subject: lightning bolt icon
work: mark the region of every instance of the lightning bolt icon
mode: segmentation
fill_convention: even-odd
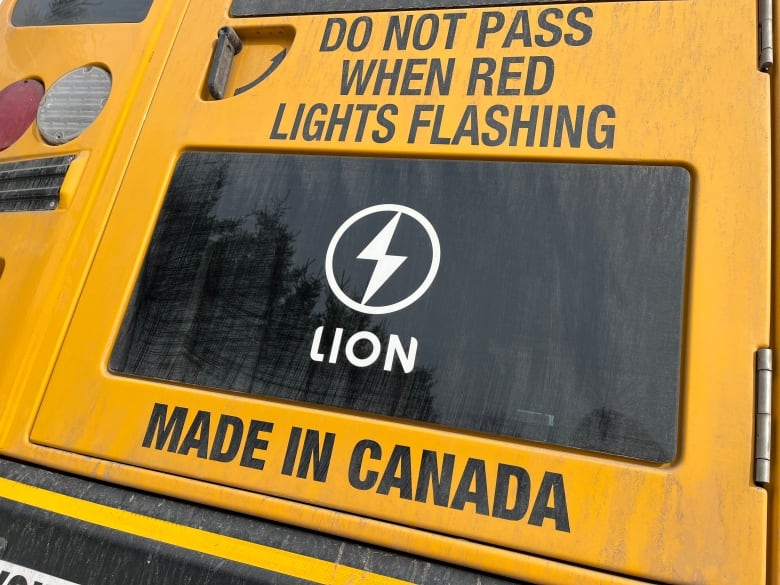
[[[374,260],[376,264],[363,297],[361,304],[366,304],[382,286],[409,257],[386,254],[402,214],[399,211],[359,254],[356,258],[366,260]]]

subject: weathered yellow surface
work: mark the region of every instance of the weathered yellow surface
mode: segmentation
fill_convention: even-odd
[[[431,48],[383,48],[392,13],[338,15],[348,29],[357,25],[352,49],[336,45],[328,15],[228,19],[223,3],[205,3],[187,13],[150,109],[145,111],[171,30],[154,30],[152,17],[140,29],[160,36],[160,45],[136,56],[136,69],[116,78],[112,98],[101,117],[127,123],[97,125],[68,147],[43,147],[33,134],[2,155],[4,159],[52,152],[85,153],[90,157],[68,207],[51,214],[0,214],[0,255],[7,264],[0,278],[0,418],[0,451],[83,474],[326,531],[517,578],[543,583],[626,583],[631,578],[679,584],[762,584],[766,582],[768,497],[752,483],[753,351],[770,343],[770,163],[769,78],[757,70],[755,4],[744,0],[703,1],[619,2],[561,5],[565,36],[550,48],[509,38],[505,27],[480,39],[479,25],[489,12],[502,14],[507,26],[524,10],[532,27],[546,6],[438,10],[429,12],[442,28]],[[206,149],[685,165],[692,179],[678,458],[670,465],[657,466],[516,441],[505,441],[259,399],[108,375],[106,364],[178,155],[187,149]],[[382,456],[364,460],[362,472],[382,471],[395,444],[411,445],[414,469],[423,449],[456,454],[456,478],[470,457],[485,460],[488,477],[504,462],[524,467],[531,477],[531,506],[546,473],[560,474],[565,485],[569,531],[548,518],[539,526],[478,514],[472,505],[459,510],[354,488],[347,478],[355,445],[368,438],[381,446]],[[262,470],[141,447],[151,414],[156,403],[203,411],[272,423],[254,452]],[[579,142],[535,139],[530,146],[486,124],[473,145],[463,118],[473,110],[482,125],[491,106],[576,106],[593,115],[592,131]],[[288,49],[278,69],[254,89],[222,101],[206,100],[205,82],[217,29],[227,23],[256,39],[257,51],[238,63],[229,91],[245,83],[254,64]],[[412,69],[405,96],[384,86],[361,95],[342,89],[342,62],[355,59],[454,60],[450,86],[433,80],[427,96],[426,68]],[[100,46],[98,32],[84,33],[78,58],[54,51],[51,58],[25,70],[29,55],[15,45],[0,67],[0,84],[38,74],[49,84],[63,71],[86,62],[103,62],[119,72],[132,44],[115,41],[126,29],[111,28],[113,50]],[[335,433],[333,462],[325,482],[280,473],[292,426]],[[392,122],[369,118],[362,137],[351,126],[343,138],[312,126],[294,131],[294,110],[310,111],[316,103],[331,113],[335,104],[367,104]],[[469,87],[469,72],[477,59],[517,58],[555,64],[549,83],[526,85],[527,70],[516,63],[507,71],[523,71],[523,77],[505,77],[506,95],[497,95],[501,80]],[[36,42],[43,42],[42,31],[10,31]],[[172,22],[182,6],[159,2],[154,10],[172,9]],[[139,123],[145,124],[123,176]],[[369,21],[373,31],[363,47],[360,33]],[[438,131],[432,119],[437,106],[443,107]],[[55,47],[59,36],[47,33],[45,44]],[[430,112],[429,127],[419,121]]]
[[[155,3],[144,23],[133,24],[15,28],[10,26],[12,2],[0,6],[4,50],[0,53],[0,88],[22,79],[39,79],[47,89],[69,71],[87,65],[102,65],[112,74],[112,91],[100,116],[81,136],[59,147],[46,144],[33,124],[18,142],[0,154],[1,162],[71,154],[78,155],[65,178],[58,210],[50,213],[0,213],[0,257],[5,268],[0,274],[0,352],[3,356],[0,372],[0,417],[21,423],[31,415],[45,386],[119,186],[187,2],[164,0]],[[18,440],[21,429],[3,424],[0,428],[1,441]]]

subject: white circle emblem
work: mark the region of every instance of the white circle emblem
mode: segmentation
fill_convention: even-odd
[[[440,244],[436,231],[428,219],[416,210],[399,204],[380,204],[361,210],[350,217],[337,229],[328,246],[325,264],[326,276],[329,286],[338,299],[347,306],[357,311],[368,314],[386,314],[398,311],[407,307],[419,299],[433,283],[439,267],[440,259]],[[432,254],[430,267],[423,281],[411,294],[399,301],[388,305],[376,306],[367,304],[370,298],[407,258],[386,253],[398,222],[402,215],[409,217],[418,223],[425,231],[431,244]],[[359,254],[358,258],[366,260],[374,260],[376,264],[368,286],[370,290],[360,303],[354,300],[342,290],[335,276],[333,265],[334,253],[343,235],[358,221],[370,215],[384,212],[395,212],[395,216]]]

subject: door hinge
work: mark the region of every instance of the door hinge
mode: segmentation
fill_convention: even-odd
[[[771,421],[772,399],[772,349],[763,348],[756,351],[756,400],[755,423],[755,483],[762,485],[768,484],[770,480],[771,445],[772,426]]]
[[[758,30],[759,52],[759,69],[765,73],[773,66],[773,23],[772,19],[773,7],[773,0],[758,0]]]

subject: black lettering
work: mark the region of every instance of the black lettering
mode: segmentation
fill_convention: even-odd
[[[381,73],[377,75],[374,92],[376,96],[381,90],[382,81],[389,80],[388,94],[395,94],[397,83],[397,77],[402,67],[404,71],[401,83],[400,95],[422,95],[421,84],[414,83],[422,81],[425,77],[425,95],[431,95],[436,87],[440,95],[448,95],[450,90],[455,61],[455,59],[448,59],[446,72],[442,65],[441,59],[435,58],[430,60],[413,58],[404,61],[400,59],[395,61],[394,68],[388,72],[385,59],[380,62],[380,69]],[[368,81],[367,77],[372,72],[373,68],[370,64],[365,78],[360,79],[361,83],[357,86],[357,94],[362,94]],[[356,77],[357,67],[348,78],[347,83],[342,81],[342,93],[352,85],[352,79]],[[423,68],[427,69],[427,75],[422,72]],[[342,79],[347,76],[343,74]]]
[[[287,447],[282,469],[282,475],[292,476],[294,469],[294,464],[297,456],[300,439],[302,432],[302,428],[293,426],[291,430],[290,436]]]
[[[360,117],[358,121],[358,125],[356,130],[355,139],[356,142],[362,142],[368,117],[368,114],[373,111],[377,110],[377,106],[374,104],[356,104],[355,109],[360,113]]]
[[[582,6],[572,9],[567,16],[567,24],[582,34],[578,38],[571,34],[566,34],[564,38],[566,42],[569,46],[581,46],[587,44],[592,39],[592,27],[587,23],[583,21],[585,19],[589,19],[593,17],[593,12],[591,8],[586,6]],[[578,20],[579,15],[583,16],[583,20]]]
[[[555,529],[559,531],[570,532],[570,528],[563,477],[560,473],[545,472],[528,522],[532,525],[538,526],[542,526],[544,519],[549,518],[554,519],[555,523]],[[552,507],[548,506],[551,493],[553,497],[553,503]]]
[[[0,572],[0,585],[4,585],[10,574],[8,571],[4,571]]]
[[[431,48],[435,42],[438,35],[439,20],[435,14],[423,14],[416,22],[413,38],[413,45],[416,50],[426,50]],[[424,26],[426,22],[430,23],[429,31],[427,33],[427,40],[423,40],[424,34],[425,36]]]
[[[494,517],[510,520],[520,520],[526,513],[529,505],[531,481],[528,472],[521,467],[499,463],[493,506],[492,515]],[[514,502],[509,506],[510,481],[514,479],[515,495]]]
[[[387,92],[388,95],[395,95],[403,63],[403,59],[394,59],[393,69],[387,70],[388,60],[382,58],[379,62],[379,67],[375,76],[373,95],[380,95],[382,92],[382,86],[385,81],[389,82]]]
[[[446,452],[443,456],[441,473],[439,469],[438,460],[436,452],[428,450],[423,450],[415,496],[415,502],[426,502],[430,486],[433,491],[433,503],[438,506],[447,507],[449,502],[455,456]]]
[[[446,137],[442,137],[440,134],[442,122],[444,114],[444,105],[436,105],[436,112],[432,129],[431,144],[443,145],[450,144],[451,140]]]
[[[373,59],[368,62],[368,67],[364,70],[365,60],[356,60],[352,69],[350,70],[351,61],[347,60],[342,61],[342,72],[340,94],[345,95],[350,93],[354,87],[354,93],[357,95],[364,95],[377,63],[377,59]]]
[[[460,144],[464,138],[469,138],[471,145],[475,146],[479,144],[478,118],[477,115],[477,106],[473,105],[468,105],[465,109],[452,140],[452,144]]]
[[[400,498],[411,500],[412,496],[411,452],[410,447],[402,445],[396,445],[391,454],[379,485],[377,489],[377,493],[385,495],[389,494],[390,489],[395,488],[399,489]]]
[[[236,456],[240,447],[241,441],[243,434],[243,421],[238,417],[227,415],[221,415],[219,419],[209,459],[221,462],[228,462],[233,460]],[[229,430],[230,432],[230,439],[226,450],[223,450]]]
[[[451,504],[451,508],[462,510],[468,502],[475,504],[477,514],[485,515],[489,514],[488,494],[485,467],[485,462],[479,459],[469,458],[467,462],[462,476],[457,488]],[[474,490],[470,489],[474,483]]]
[[[188,409],[181,407],[175,407],[171,415],[170,419],[167,419],[167,412],[168,406],[164,404],[155,403],[142,445],[144,447],[150,448],[156,431],[157,436],[154,448],[161,451],[164,447],[167,440],[168,442],[167,451],[173,453],[177,451]]]
[[[385,37],[385,42],[382,47],[385,51],[389,50],[393,40],[393,35],[395,38],[395,47],[404,51],[409,43],[409,34],[412,29],[412,14],[406,14],[406,22],[404,22],[403,31],[401,28],[401,17],[394,13],[390,18],[390,21],[387,26],[387,34]]]
[[[526,146],[529,147],[533,146],[535,142],[539,108],[538,104],[530,107],[529,119],[525,120],[522,118],[523,106],[514,106],[511,132],[509,142],[510,146],[516,146],[518,143],[518,135],[521,129],[526,131]]]
[[[455,59],[451,58],[447,60],[447,67],[446,74],[442,68],[441,60],[437,58],[431,61],[425,92],[426,95],[431,95],[433,90],[434,79],[438,88],[436,92],[440,95],[449,95],[454,69]]]
[[[475,95],[478,80],[483,82],[483,92],[479,95],[484,95],[489,96],[493,95],[492,90],[492,76],[495,72],[496,68],[496,63],[494,59],[486,57],[482,58],[473,58],[467,91],[467,95],[471,96]]]
[[[345,109],[346,110],[343,116],[339,118],[340,105],[336,103],[333,107],[325,135],[325,140],[329,141],[331,140],[336,126],[340,126],[340,131],[338,139],[341,142],[345,141],[349,127],[354,106],[352,104],[348,104]]]
[[[563,19],[563,11],[558,8],[548,8],[539,13],[538,24],[540,29],[551,34],[549,38],[541,34],[535,35],[534,39],[536,44],[540,47],[551,47],[556,45],[561,41],[562,35],[561,27],[554,23],[549,21],[553,18],[559,21]]]
[[[16,576],[12,577],[8,583],[8,585],[28,585],[28,583],[26,579],[23,575],[14,575]]]
[[[430,119],[424,119],[422,116],[423,113],[434,111],[434,106],[427,104],[417,104],[414,108],[407,141],[410,145],[416,142],[418,129],[423,128],[430,127],[431,123]]]
[[[177,454],[188,455],[190,450],[197,449],[197,457],[204,459],[208,458],[208,448],[210,428],[210,412],[199,410],[196,414],[184,439]]]
[[[287,138],[287,135],[279,132],[279,128],[286,108],[286,103],[280,103],[277,112],[272,128],[270,135],[271,139],[283,140]]]
[[[547,147],[549,144],[550,132],[553,108],[554,107],[550,105],[545,105],[543,112],[542,126],[540,135],[539,146],[543,147]]]
[[[502,59],[502,63],[497,94],[500,95],[520,95],[520,89],[507,88],[507,82],[512,79],[520,79],[523,74],[519,71],[511,71],[510,68],[512,64],[521,64],[525,62],[525,57],[506,57]]]
[[[449,25],[448,28],[447,37],[445,43],[445,49],[452,49],[453,47],[457,28],[459,21],[465,19],[467,15],[464,11],[459,13],[452,13],[444,14],[442,18],[447,21]]]
[[[504,118],[508,117],[509,113],[508,107],[501,105],[493,105],[486,112],[486,125],[491,129],[496,131],[495,137],[491,137],[487,132],[483,132],[481,136],[482,143],[488,146],[499,146],[505,142],[507,134],[507,130],[505,124],[497,120],[496,116],[500,114]]]
[[[570,111],[568,106],[560,106],[558,112],[556,123],[554,141],[553,146],[560,147],[563,141],[563,131],[565,126],[568,139],[568,144],[573,147],[580,148],[581,142],[585,107],[582,105],[576,107],[576,116],[574,121],[572,121]]]
[[[503,28],[505,22],[505,18],[502,12],[487,11],[482,13],[477,43],[477,48],[484,48],[486,39],[488,35],[496,33]]]
[[[382,451],[380,445],[374,441],[366,439],[358,442],[355,446],[351,456],[348,475],[350,485],[355,488],[361,490],[369,490],[375,485],[379,474],[375,471],[366,471],[365,478],[361,478],[361,472],[366,452],[368,452],[368,458],[375,460],[381,460]]]
[[[302,136],[304,140],[309,141],[320,140],[325,126],[325,120],[321,118],[321,119],[314,120],[315,115],[320,114],[324,116],[328,113],[328,109],[326,105],[322,103],[318,103],[311,106],[306,116],[303,129]]]
[[[379,130],[374,130],[372,133],[372,138],[374,142],[380,144],[389,142],[393,138],[395,131],[395,125],[389,116],[396,116],[398,113],[398,107],[394,104],[385,104],[377,111],[377,121],[381,127],[385,130],[385,134],[381,134]]]
[[[525,10],[519,10],[515,15],[502,45],[503,48],[509,48],[515,40],[521,39],[524,47],[532,47],[532,42],[528,12]]]
[[[554,76],[554,72],[555,66],[552,58],[545,56],[531,56],[529,59],[527,75],[526,73],[525,95],[542,95],[547,92],[551,87]],[[540,86],[536,86],[536,82],[540,64],[544,64],[544,77]]]
[[[311,429],[307,429],[301,453],[299,466],[296,476],[304,480],[308,475],[310,465],[313,465],[313,480],[320,482],[325,482],[328,474],[335,438],[335,434],[329,432],[325,433],[325,437],[322,446],[322,452],[320,448],[319,431]]]
[[[327,21],[320,48],[320,52],[328,52],[335,51],[343,42],[346,31],[346,20],[339,17],[330,17]],[[336,36],[335,40],[331,41],[330,38],[334,29],[336,30]]]
[[[296,139],[299,131],[300,125],[303,119],[303,115],[305,111],[305,104],[299,104],[297,109],[296,114],[290,134],[289,139],[292,140]]]
[[[412,88],[410,84],[414,81],[419,81],[423,79],[423,74],[420,72],[415,72],[414,67],[428,63],[426,59],[413,59],[407,59],[400,95],[421,95],[421,89]]]
[[[383,50],[386,51],[390,49],[394,36],[396,48],[402,50],[406,50],[408,43],[413,18],[412,15],[407,15],[402,29],[399,15],[392,15],[390,18],[387,32],[383,46]]]
[[[599,105],[590,113],[588,124],[588,142],[591,147],[596,149],[613,148],[614,144],[614,138],[615,124],[603,124],[597,128],[599,116],[604,113],[608,119],[615,119],[616,115],[613,107],[608,105]],[[600,131],[602,137],[597,136],[597,131]]]
[[[371,37],[373,24],[371,18],[367,16],[360,16],[351,24],[347,39],[347,48],[353,52],[358,52],[363,50],[367,45]],[[357,32],[361,24],[363,27],[362,39],[359,41],[356,40]]]
[[[251,420],[247,434],[243,452],[242,455],[240,465],[246,467],[261,470],[264,468],[265,461],[254,457],[255,450],[266,450],[268,445],[268,441],[260,438],[260,433],[270,433],[274,427],[273,423],[255,420]]]

